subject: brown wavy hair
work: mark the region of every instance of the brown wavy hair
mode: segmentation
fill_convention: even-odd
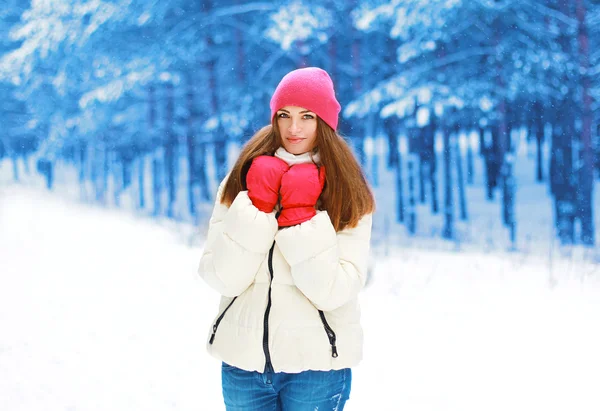
[[[320,209],[326,210],[336,231],[340,231],[347,227],[355,227],[363,215],[374,212],[375,208],[374,197],[363,172],[351,149],[345,140],[321,119],[317,116],[317,128],[316,149],[319,153],[321,165],[326,167],[326,182],[320,198],[321,202]],[[224,187],[220,202],[229,207],[239,192],[246,189],[246,175],[253,159],[261,155],[273,155],[282,144],[281,136],[277,124],[274,120],[272,125],[268,125],[259,130],[243,147],[239,156],[231,171]]]

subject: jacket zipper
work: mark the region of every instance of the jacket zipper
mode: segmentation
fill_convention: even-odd
[[[270,279],[268,297],[268,301],[264,317],[263,349],[265,354],[266,361],[265,368],[265,372],[274,372],[268,345],[268,320],[272,303],[271,296],[271,287],[274,276],[272,261],[275,242],[274,242],[269,251],[268,266],[270,275]],[[336,344],[336,335],[332,328],[329,325],[322,310],[318,311],[332,349],[332,357],[337,359],[338,355]],[[213,326],[213,332],[210,339],[209,344],[213,344],[218,327],[224,316],[237,298],[236,295],[218,318]]]
[[[324,327],[328,337],[330,344],[332,348],[332,357],[337,359],[338,355],[336,344],[336,335],[332,328],[328,324],[323,311],[319,309],[319,314]]]
[[[217,319],[214,325],[213,326],[213,332],[209,341],[209,344],[213,344],[216,333],[219,325],[225,314],[235,301],[237,298],[237,296],[233,298],[233,299],[221,314]]]
[[[272,363],[269,349],[268,344],[268,337],[269,333],[268,326],[268,320],[272,302],[271,297],[271,288],[274,275],[273,266],[272,262],[275,243],[274,241],[269,251],[268,262],[268,267],[270,275],[269,289],[268,294],[268,301],[264,316],[263,348],[265,356],[266,361],[265,366],[265,373],[273,373],[274,371]]]

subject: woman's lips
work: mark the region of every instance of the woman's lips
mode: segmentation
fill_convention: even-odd
[[[303,141],[303,139],[301,138],[291,137],[287,139],[290,143],[295,144],[297,144]]]

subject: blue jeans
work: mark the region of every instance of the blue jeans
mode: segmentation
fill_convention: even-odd
[[[294,374],[284,373],[267,373],[251,372],[223,363],[222,368],[222,385],[226,411],[312,411],[317,409],[321,411],[341,411],[349,397],[351,386],[351,369],[324,371],[306,371]]]

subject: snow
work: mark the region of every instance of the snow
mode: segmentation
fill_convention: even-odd
[[[119,212],[72,203],[54,194],[12,184],[0,186],[0,409],[13,411],[50,410],[223,410],[220,388],[220,364],[205,353],[205,341],[219,298],[195,273],[202,246],[202,233],[186,234],[170,225]],[[353,370],[353,389],[346,410],[384,409],[437,410],[600,410],[597,376],[600,365],[600,331],[597,324],[600,313],[600,267],[576,254],[551,260],[522,254],[465,250],[460,253],[442,247],[427,247],[423,239],[410,244],[390,237],[385,245],[374,243],[375,270],[361,298],[366,339],[364,361]]]
[[[198,258],[198,249],[181,246],[175,237],[165,229],[143,221],[96,209],[68,204],[46,195],[9,187],[2,191],[0,248],[2,255],[0,266],[0,322],[3,330],[0,342],[0,410],[114,410],[219,409],[214,407],[203,408],[202,403],[217,404],[205,395],[219,392],[219,380],[207,376],[218,376],[219,365],[205,358],[203,347],[206,329],[219,298],[201,284],[194,271]]]

